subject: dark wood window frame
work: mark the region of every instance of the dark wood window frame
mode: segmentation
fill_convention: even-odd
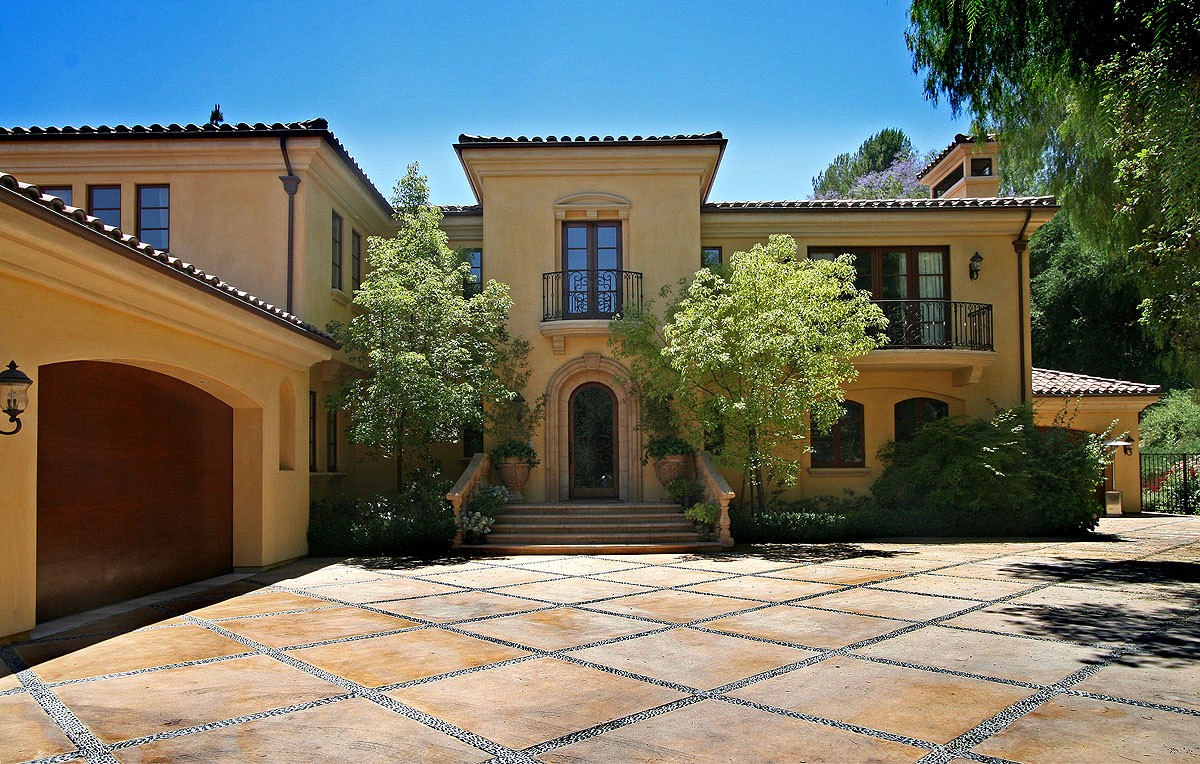
[[[73,197],[73,186],[68,184],[48,184],[39,186],[43,194],[57,197],[63,200],[68,206],[74,206]]]
[[[482,273],[482,266],[483,252],[481,248],[467,248],[460,251],[470,265],[470,269],[468,279],[464,284],[464,296],[468,297],[482,293],[483,286]]]
[[[870,273],[870,289],[873,299],[891,299],[883,297],[883,253],[905,252],[907,271],[906,276],[908,297],[902,299],[937,299],[947,301],[951,301],[950,248],[946,245],[936,245],[920,246],[904,245],[900,246],[869,247],[859,246],[813,246],[808,248],[808,255],[810,259],[826,258],[848,253],[856,256],[856,269],[864,256],[871,258]],[[918,298],[919,286],[918,252],[942,252],[943,259],[942,263],[943,295],[938,298]],[[866,285],[860,282],[860,289],[866,289]]]
[[[101,219],[107,224],[120,228],[121,208],[123,203],[121,186],[114,184],[87,185],[87,204],[88,214]],[[117,207],[97,207],[95,203],[96,192],[114,190],[117,194]],[[116,212],[116,223],[105,219],[104,212]]]
[[[351,245],[351,279],[352,289],[356,291],[361,287],[362,281],[362,239],[360,234],[356,230],[352,229]]]
[[[310,472],[317,472],[317,393],[314,391],[309,391],[309,466]]]
[[[811,466],[815,468],[865,468],[865,413],[863,404],[850,400],[843,401],[844,411],[843,417],[833,426],[828,434],[820,434],[814,430],[811,435],[813,446]],[[847,418],[857,414],[860,438],[864,440],[862,444],[863,453],[851,459],[846,458],[842,442],[842,425]],[[817,455],[818,444],[828,443],[832,453],[832,459],[821,460]]]
[[[332,212],[331,225],[331,257],[332,261],[331,284],[333,289],[342,290],[342,270],[344,223],[343,219],[337,212]]]
[[[719,246],[713,247],[701,247],[700,263],[701,267],[713,267],[723,264],[723,248]],[[715,254],[715,262],[710,261],[710,255]]]
[[[615,270],[615,309],[619,310],[624,298],[622,292],[622,273],[624,266],[624,249],[623,245],[624,227],[621,220],[598,220],[596,221],[564,221],[561,227],[561,242],[562,300],[563,317],[574,319],[601,318],[610,318],[613,311],[601,311],[598,286],[595,277],[589,278],[588,312],[569,312],[571,289],[570,272],[583,272],[594,274],[600,271]],[[588,231],[586,249],[587,266],[583,269],[568,269],[568,236],[571,229],[584,229]],[[615,229],[616,268],[612,269],[599,268],[599,237],[598,232],[601,227],[611,227]]]
[[[146,242],[145,231],[164,231],[163,246],[157,248],[168,252],[170,241],[170,188],[169,184],[158,183],[160,184],[138,184],[135,191],[137,207],[136,211],[138,238]],[[165,189],[167,196],[167,202],[165,206],[152,206],[144,205],[142,197],[143,190],[152,190],[154,189]],[[148,210],[164,210],[166,217],[166,226],[144,226],[144,213]]]
[[[908,441],[925,423],[949,416],[949,406],[946,402],[926,396],[918,396],[897,402],[894,406],[894,439],[899,442]],[[900,420],[900,407],[911,403],[916,405],[916,417]],[[937,411],[937,415],[929,416],[933,411]]]
[[[327,409],[326,414],[326,468],[327,472],[333,473],[338,471],[338,413],[336,409]]]

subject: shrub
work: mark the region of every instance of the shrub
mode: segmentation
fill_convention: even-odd
[[[315,502],[311,507],[308,532],[309,554],[313,556],[366,556],[411,554],[428,555],[441,553],[450,547],[455,531],[453,513],[444,498],[445,486],[435,477],[416,477],[402,494],[365,500],[345,499]]]
[[[703,490],[697,482],[684,478],[679,478],[668,484],[666,488],[666,493],[671,500],[683,507],[688,507],[701,499],[703,495]]]
[[[888,443],[879,454],[887,466],[871,488],[878,506],[872,517],[877,535],[921,535],[944,536],[1074,534],[1092,529],[1104,510],[1094,496],[1105,461],[1102,436],[1084,435],[1059,427],[1037,429],[1028,406],[998,411],[991,420],[942,419],[927,424],[907,443]]]
[[[511,496],[510,492],[504,486],[486,486],[476,492],[468,499],[464,508],[464,512],[476,512],[488,518],[495,518],[502,514]]]
[[[528,442],[509,440],[499,444],[492,450],[492,459],[498,462],[510,457],[518,460],[527,462],[531,467],[536,467],[540,463],[537,457],[536,452],[532,445]]]
[[[643,464],[648,463],[649,459],[661,459],[668,456],[687,455],[694,453],[694,449],[686,440],[676,437],[660,436],[652,438],[647,442],[643,459]]]
[[[737,543],[810,543],[847,540],[856,536],[856,531],[849,517],[845,514],[805,511],[772,510],[753,514],[740,512],[731,513],[731,532]]]

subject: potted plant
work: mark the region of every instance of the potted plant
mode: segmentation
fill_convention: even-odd
[[[652,438],[647,442],[643,464],[653,460],[656,477],[665,488],[674,481],[686,476],[691,458],[694,450],[687,441],[676,436],[664,436],[660,435]]]
[[[492,457],[499,473],[501,481],[513,500],[524,500],[522,489],[528,480],[531,469],[540,463],[532,445],[528,441],[508,440],[498,444],[492,451]]]
[[[522,490],[528,480],[531,469],[540,463],[532,443],[534,432],[544,416],[547,399],[546,393],[538,396],[531,405],[520,392],[528,382],[531,372],[528,360],[529,345],[523,339],[513,338],[506,349],[504,362],[496,369],[497,377],[506,392],[489,407],[486,430],[495,444],[490,454],[502,481],[510,495],[510,500],[524,501]]]
[[[715,504],[697,502],[684,512],[685,518],[692,520],[696,529],[701,535],[701,541],[709,541],[718,518],[719,510]]]
[[[656,477],[664,488],[674,481],[687,476],[689,459],[694,450],[688,442],[678,436],[679,422],[669,397],[647,393],[641,397],[641,429],[649,436],[641,463],[646,464],[653,460]]]

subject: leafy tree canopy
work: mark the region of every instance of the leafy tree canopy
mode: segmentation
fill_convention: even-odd
[[[929,191],[919,184],[916,177],[922,166],[909,138],[900,129],[886,128],[867,138],[853,154],[845,153],[838,155],[826,169],[813,178],[813,198],[820,199],[853,198],[900,198],[926,195]]]
[[[703,442],[704,433],[722,431],[725,442],[718,460],[742,470],[750,487],[751,503],[760,508],[765,507],[765,483],[792,484],[797,474],[793,457],[810,424],[826,431],[841,417],[842,385],[858,376],[852,360],[874,349],[886,321],[867,293],[855,289],[855,271],[850,256],[833,261],[797,260],[795,242],[790,236],[772,235],[768,243],[733,255],[726,269],[702,269],[669,306],[662,320],[654,313],[652,302],[613,320],[611,345],[628,362],[638,393],[673,401],[685,433],[693,444]]]
[[[1172,391],[1157,403],[1145,410],[1139,426],[1142,451],[1176,452],[1200,453],[1200,391],[1179,389]]]
[[[1009,185],[1021,191],[1048,191],[1060,197],[1082,240],[1109,255],[1127,256],[1144,295],[1143,314],[1158,337],[1187,350],[1200,348],[1200,213],[1195,202],[1200,192],[1200,0],[913,0],[907,41],[914,58],[914,70],[924,74],[926,95],[934,101],[945,98],[953,113],[970,112],[979,132],[997,131],[1003,136],[1001,169]]]
[[[353,300],[365,311],[346,325],[334,324],[330,327],[357,371],[348,377],[331,403],[350,412],[347,439],[396,458],[401,485],[406,459],[428,465],[431,443],[457,441],[463,428],[484,425],[483,402],[510,402],[516,393],[506,388],[495,370],[512,365],[512,356],[528,346],[509,336],[506,327],[511,301],[507,286],[491,280],[470,297],[463,296],[470,266],[448,247],[446,235],[440,228],[441,210],[429,204],[427,182],[414,163],[396,186],[392,202],[400,229],[393,239],[372,238],[368,243],[367,258],[370,268]]]
[[[1139,297],[1135,281],[1121,264],[1080,242],[1068,217],[1061,214],[1039,229],[1030,242],[1032,344],[1034,365],[1099,376],[1171,385],[1182,384],[1182,378],[1174,372],[1180,365],[1172,352],[1158,349],[1138,320]]]

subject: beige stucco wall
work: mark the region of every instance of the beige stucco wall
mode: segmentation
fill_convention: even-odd
[[[29,211],[17,203],[0,203],[0,319],[7,328],[2,353],[15,360],[34,381],[21,433],[0,439],[0,475],[9,489],[0,511],[5,533],[0,535],[0,637],[33,628],[36,599],[38,368],[63,361],[94,360],[135,365],[176,377],[226,402],[234,411],[234,566],[259,567],[305,554],[309,479],[303,464],[281,470],[281,434],[291,434],[290,450],[303,455],[307,447],[307,407],[302,396],[293,396],[292,411],[281,410],[280,386],[285,382],[298,391],[307,389],[309,367],[332,355],[332,348],[142,263],[85,236],[47,212]],[[294,420],[291,429],[280,422],[287,416]]]
[[[992,304],[995,351],[886,350],[874,352],[857,363],[862,376],[848,386],[847,397],[864,405],[868,467],[855,470],[811,470],[809,455],[801,456],[801,481],[796,493],[804,496],[865,490],[880,472],[876,451],[894,435],[894,404],[909,397],[931,397],[947,402],[952,415],[988,416],[993,404],[1014,405],[1030,395],[1030,363],[1027,254],[1016,252],[1012,243],[1023,233],[1026,238],[1053,215],[1054,209],[1034,209],[1026,226],[1027,209],[876,210],[701,212],[701,194],[716,148],[637,147],[623,149],[519,148],[463,150],[463,160],[482,201],[483,215],[450,215],[444,223],[453,247],[482,247],[484,277],[510,284],[514,302],[510,328],[531,341],[533,374],[527,395],[547,391],[554,376],[590,357],[613,359],[604,322],[542,321],[542,273],[561,270],[561,227],[564,219],[622,220],[623,268],[643,273],[643,296],[653,299],[660,287],[691,275],[699,268],[701,247],[721,246],[725,260],[778,232],[794,237],[802,254],[810,247],[848,246],[931,245],[950,249],[950,300]],[[544,463],[534,470],[527,493],[533,499],[555,498],[561,482],[559,456],[567,422],[553,414],[559,404],[552,401],[549,425],[564,432],[540,431],[533,441]],[[658,498],[661,493],[649,468],[638,468],[628,497]],[[984,258],[980,279],[969,280],[967,261],[977,252]],[[640,452],[642,435],[633,427],[630,445]],[[620,398],[619,371],[609,374]]]

